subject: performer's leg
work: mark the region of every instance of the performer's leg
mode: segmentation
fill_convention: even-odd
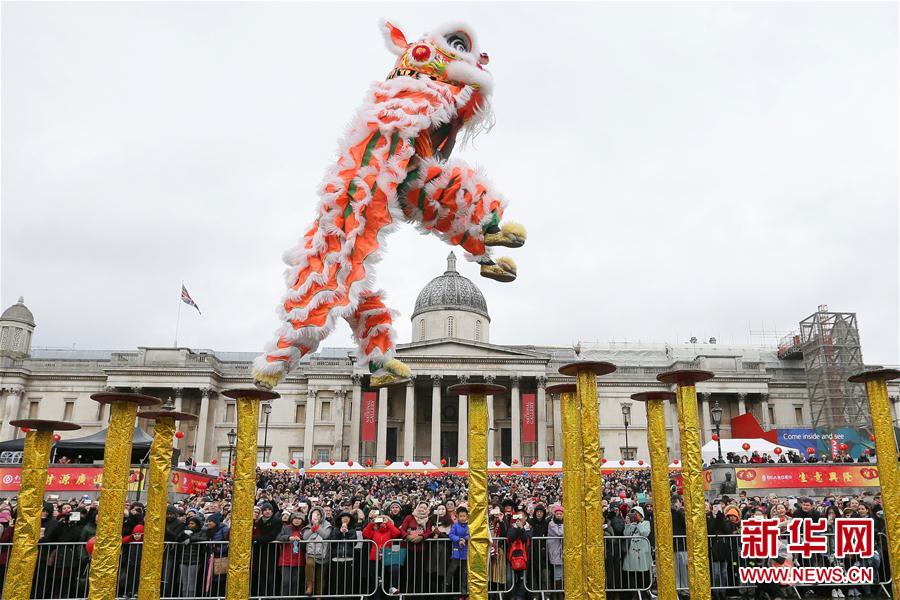
[[[371,386],[389,385],[407,380],[411,374],[408,367],[394,357],[394,348],[396,336],[393,326],[393,318],[396,314],[384,304],[382,292],[366,292],[361,295],[358,305],[354,313],[346,318],[359,348],[358,363],[367,364],[373,374]]]

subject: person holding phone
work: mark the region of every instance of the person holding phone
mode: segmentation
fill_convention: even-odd
[[[644,589],[650,584],[651,556],[651,550],[649,541],[650,525],[645,519],[644,510],[639,506],[635,506],[627,513],[624,535],[629,538],[627,552],[624,559],[622,568],[625,574],[625,588]],[[640,593],[636,593],[635,597],[640,598]]]

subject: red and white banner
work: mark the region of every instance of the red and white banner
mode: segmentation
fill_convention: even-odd
[[[376,441],[377,403],[377,392],[363,392],[362,397],[361,432],[361,441],[366,442],[372,442]]]
[[[536,442],[536,398],[535,394],[527,393],[521,395],[521,405],[522,437],[521,441],[524,443],[531,443]]]

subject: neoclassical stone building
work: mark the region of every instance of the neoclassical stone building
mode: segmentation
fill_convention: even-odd
[[[353,348],[325,348],[310,357],[277,388],[281,395],[260,418],[260,461],[349,459],[381,465],[386,460],[447,460],[451,465],[466,457],[467,414],[465,400],[447,393],[448,386],[464,381],[490,381],[505,386],[508,391],[491,402],[489,454],[509,464],[560,458],[560,401],[545,392],[547,385],[563,381],[558,367],[579,358],[572,347],[507,345],[491,342],[488,304],[477,286],[457,272],[452,253],[445,272],[428,283],[418,295],[412,315],[412,342],[398,346],[398,356],[411,367],[415,377],[408,385],[369,391],[367,370],[355,364]],[[174,400],[177,408],[200,415],[197,422],[181,426],[186,435],[178,443],[184,457],[193,456],[201,463],[217,457],[224,465],[228,455],[228,432],[236,426],[234,402],[220,393],[226,389],[251,385],[249,369],[254,353],[182,348],[141,347],[122,351],[62,350],[30,347],[36,320],[21,299],[0,315],[0,440],[22,435],[8,424],[16,418],[34,417],[75,421],[84,428],[78,435],[90,434],[106,426],[109,409],[90,400],[90,395],[103,389],[132,390]],[[779,360],[775,350],[721,345],[711,342],[679,345],[617,344],[580,348],[580,358],[614,362],[619,370],[600,379],[601,447],[608,458],[648,459],[644,409],[639,403],[631,409],[627,428],[622,406],[628,408],[631,393],[668,387],[655,381],[657,373],[682,367],[713,370],[717,377],[698,388],[704,442],[714,433],[709,410],[716,402],[724,409],[721,430],[728,438],[731,417],[750,411],[764,427],[810,426],[811,418],[802,360]],[[362,441],[361,412],[366,392],[378,393],[374,441]],[[671,459],[679,455],[674,405],[667,408],[667,436]],[[535,412],[534,442],[523,437],[523,397],[527,409]],[[891,393],[896,411],[900,388],[893,382]]]

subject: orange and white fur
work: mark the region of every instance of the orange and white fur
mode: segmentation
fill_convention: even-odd
[[[252,367],[255,384],[268,389],[278,384],[305,354],[312,353],[342,317],[349,323],[359,347],[358,362],[369,365],[373,385],[387,385],[409,378],[409,368],[394,358],[395,332],[392,325],[396,312],[385,306],[383,293],[375,288],[375,265],[379,261],[386,236],[403,220],[414,224],[423,232],[433,232],[450,244],[461,246],[470,260],[480,263],[482,275],[500,281],[512,281],[516,275],[516,265],[508,258],[491,259],[490,246],[519,247],[525,242],[525,229],[514,223],[500,224],[506,203],[481,173],[459,160],[448,160],[459,131],[468,136],[491,126],[489,102],[493,77],[483,68],[488,61],[469,29],[458,24],[442,27],[410,44],[400,29],[385,21],[383,27],[388,49],[399,57],[386,81],[374,83],[339,145],[339,158],[323,180],[316,219],[296,246],[285,253],[287,290],[277,310],[282,324]]]

